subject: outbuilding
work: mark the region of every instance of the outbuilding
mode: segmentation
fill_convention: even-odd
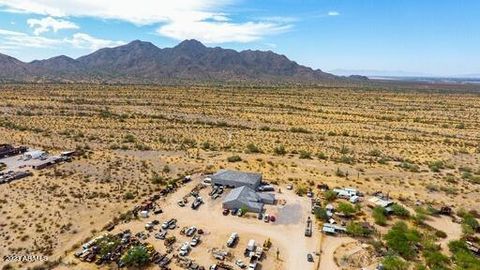
[[[230,191],[225,198],[223,202],[223,208],[228,209],[239,209],[246,208],[246,210],[251,212],[260,213],[263,211],[264,204],[273,204],[275,201],[275,196],[272,194],[262,193],[258,193],[250,187],[246,186],[241,186]]]
[[[236,188],[246,186],[256,191],[262,180],[262,174],[258,173],[246,172],[237,171],[233,170],[221,170],[214,174],[210,177],[213,185],[219,185],[232,188]]]
[[[39,159],[45,156],[46,154],[46,152],[39,150],[32,150],[34,151],[29,151],[25,153],[24,152],[23,159],[26,160],[35,159]]]

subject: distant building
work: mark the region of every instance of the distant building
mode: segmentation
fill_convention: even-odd
[[[210,177],[213,185],[219,185],[234,188],[242,187],[243,186],[247,186],[252,189],[256,191],[262,180],[262,175],[259,173],[244,172],[231,170],[221,170],[214,174]]]
[[[349,199],[354,196],[356,196],[358,195],[358,191],[356,189],[352,188],[336,188],[332,190],[335,192],[336,192],[338,197]]]
[[[46,152],[39,150],[32,150],[34,151],[29,151],[24,153],[23,156],[24,160],[37,159],[39,159],[45,156],[46,156]]]
[[[223,201],[223,208],[228,209],[238,209],[245,208],[251,212],[259,213],[263,211],[264,204],[273,204],[275,201],[275,195],[268,193],[258,193],[250,187],[246,186],[241,186],[230,191],[227,195]]]
[[[392,213],[393,211],[392,206],[394,203],[393,201],[380,197],[375,196],[368,199],[368,206],[372,207],[372,208],[376,207],[380,207],[384,208],[387,213]]]

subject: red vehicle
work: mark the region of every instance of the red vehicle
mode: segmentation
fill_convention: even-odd
[[[270,217],[270,221],[273,222],[275,222],[276,219],[275,216],[271,215]]]
[[[229,214],[230,213],[229,209],[224,209],[223,211],[223,215],[225,215],[225,216]]]

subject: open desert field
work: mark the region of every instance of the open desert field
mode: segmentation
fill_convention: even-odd
[[[67,150],[79,150],[82,154],[68,163],[33,172],[33,176],[0,185],[0,258],[9,254],[35,254],[45,256],[45,266],[72,269],[87,269],[96,265],[73,262],[71,253],[89,238],[100,233],[110,221],[121,219],[126,212],[166,186],[187,175],[211,173],[223,168],[260,172],[265,180],[284,190],[287,184],[295,186],[289,197],[294,201],[310,189],[320,195],[316,185],[325,184],[331,187],[354,187],[366,194],[381,191],[407,207],[424,204],[436,207],[449,206],[455,209],[480,210],[480,92],[461,90],[425,89],[418,87],[323,86],[311,87],[182,86],[175,87],[56,84],[51,85],[7,84],[0,86],[0,143],[22,145],[55,153]],[[200,247],[217,248],[234,229],[261,242],[271,237],[274,249],[288,250],[288,240],[282,239],[280,231],[293,235],[302,225],[265,224],[255,219],[224,217],[235,221],[226,228],[216,223],[209,228],[208,220],[217,218],[209,214],[221,212],[221,205],[213,203],[203,205],[189,221],[190,209],[178,210],[180,226],[198,225],[207,232],[214,231],[219,234],[208,234]],[[267,257],[265,269],[294,269],[293,258],[300,255],[286,251],[276,260],[273,250]],[[330,236],[317,243],[326,253],[351,252],[343,245],[354,240],[338,238],[335,242]],[[165,212],[162,222],[176,211],[175,203],[159,201]],[[36,264],[0,262],[0,267],[25,269]],[[450,228],[434,218],[428,224],[445,231]],[[211,259],[194,252],[192,256],[207,266]],[[317,251],[316,243],[294,243],[307,246],[311,252]],[[145,222],[133,221],[127,226],[141,229]],[[454,236],[462,234],[460,228],[451,228]],[[333,257],[331,262],[322,260],[319,265],[333,265]],[[120,231],[128,228],[123,224],[114,229]],[[332,249],[334,245],[343,247],[344,251]],[[302,211],[302,223],[309,212]],[[181,190],[171,196],[184,196]],[[307,262],[302,252],[301,263]],[[447,250],[445,241],[439,244]]]

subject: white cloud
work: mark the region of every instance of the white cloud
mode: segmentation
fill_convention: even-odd
[[[223,13],[214,11],[218,8],[230,4],[234,0],[177,0],[173,1],[155,0],[120,1],[116,0],[71,0],[65,1],[43,0],[0,0],[0,5],[5,7],[7,11],[14,12],[29,13],[45,15],[56,17],[77,16],[86,16],[107,19],[116,19],[133,23],[140,25],[144,25],[169,21],[175,18],[181,18],[187,16],[192,19],[201,20],[211,18],[216,15],[223,15]]]
[[[38,19],[29,19],[28,18],[27,23],[30,27],[34,29],[34,34],[37,35],[52,30],[53,32],[57,32],[58,30],[65,29],[79,29],[79,26],[72,22],[64,20],[52,18],[53,17],[44,17],[46,18]]]
[[[21,32],[12,31],[3,29],[0,29],[0,44],[5,47],[10,47],[14,46],[19,47],[44,48],[60,45],[64,41],[60,40],[47,38],[38,36],[34,36]]]
[[[335,11],[329,11],[327,15],[330,16],[338,16],[341,14],[339,12]]]
[[[175,39],[181,39],[194,38],[207,43],[238,42],[248,42],[260,39],[265,35],[278,34],[290,28],[290,22],[266,20],[234,22],[231,16],[220,11],[224,7],[230,5],[239,0],[176,0],[172,1],[160,0],[138,0],[134,1],[102,0],[73,0],[65,1],[43,0],[0,0],[0,6],[9,11],[43,15],[55,17],[92,17],[104,19],[112,19],[124,21],[139,25],[159,25],[157,33]]]
[[[71,44],[76,48],[95,50],[106,47],[111,47],[118,46],[126,43],[122,41],[115,41],[97,38],[91,36],[85,33],[75,33],[71,39],[65,39],[65,41]]]
[[[242,43],[254,41],[259,39],[266,35],[277,34],[285,31],[289,29],[290,25],[278,25],[273,23],[257,22],[236,23],[222,22],[198,21],[177,21],[162,26],[156,31],[160,34],[178,40],[190,39],[192,38],[200,40],[206,43],[242,42]]]
[[[82,49],[95,50],[101,48],[121,45],[125,43],[121,41],[115,41],[97,38],[84,33],[76,33],[70,38],[55,39],[43,37],[41,36],[31,35],[21,32],[12,31],[4,29],[0,29],[0,46],[4,48],[53,48],[57,48],[67,46],[71,46]]]

